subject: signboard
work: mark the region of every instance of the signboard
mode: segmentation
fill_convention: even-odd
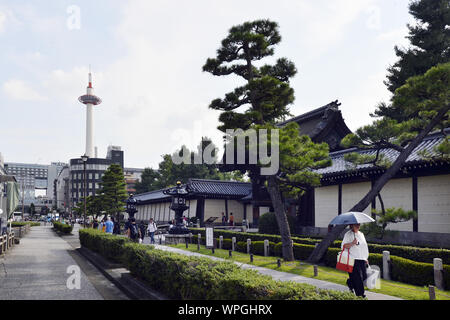
[[[206,230],[206,247],[209,248],[213,248],[214,246],[213,239],[213,228],[209,227],[207,227]]]

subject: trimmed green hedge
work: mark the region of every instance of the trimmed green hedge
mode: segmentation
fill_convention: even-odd
[[[30,225],[30,227],[36,226],[40,226],[40,224],[39,222],[35,222],[29,221],[22,222],[14,221],[16,222],[11,222],[11,226],[14,227],[21,227],[26,225]]]
[[[83,246],[93,250],[106,257],[111,253],[127,267],[133,275],[138,277],[148,283],[151,287],[172,299],[227,300],[358,300],[362,298],[355,297],[352,293],[318,289],[310,285],[291,282],[274,281],[271,277],[262,275],[253,270],[242,269],[233,263],[225,261],[216,261],[206,258],[193,257],[157,250],[152,246],[133,243],[122,237],[111,235],[107,235],[97,230],[83,229],[80,232],[80,241]],[[124,241],[120,244],[118,238]]]
[[[427,263],[419,262],[391,255],[391,278],[392,280],[415,285],[426,286],[434,283],[434,278],[433,263]],[[293,243],[294,259],[306,261],[316,246]],[[334,268],[336,265],[336,258],[341,249],[329,247],[324,259],[324,265]],[[369,253],[369,264],[376,265],[380,268],[380,272],[383,273],[383,258],[382,254],[376,253]],[[282,242],[275,243],[269,241],[269,256],[275,256],[282,257]],[[258,255],[264,255],[264,241],[256,241],[251,243],[251,253]],[[450,288],[450,265],[444,265],[444,276],[445,288]],[[239,241],[236,246],[236,251],[246,253],[247,251],[247,242]],[[231,239],[223,239],[223,249],[231,249]],[[206,239],[202,235],[201,244],[205,245]],[[193,242],[197,244],[197,236],[193,236]],[[224,243],[227,243],[226,248]]]
[[[446,249],[424,248],[394,245],[374,244],[368,243],[369,252],[382,254],[383,251],[389,251],[391,255],[406,258],[418,262],[433,263],[433,258],[440,258],[443,260],[443,264],[450,265],[450,250]],[[281,242],[281,236],[277,235],[264,234],[248,233],[224,230],[219,230],[215,229],[214,234],[217,238],[222,235],[226,239],[230,239],[235,236],[238,243],[240,241],[246,242],[248,238],[254,241],[261,241],[268,240],[275,243]],[[320,242],[320,240],[309,238],[290,237],[295,242],[293,243],[308,245],[314,245]],[[205,229],[190,228],[193,234],[197,235],[199,232],[204,239],[205,235]],[[334,248],[340,248],[342,240],[337,240],[329,247]]]
[[[54,229],[59,231],[65,234],[70,234],[72,232],[73,228],[73,226],[71,225],[61,223],[57,221],[54,221],[53,223],[53,227]]]

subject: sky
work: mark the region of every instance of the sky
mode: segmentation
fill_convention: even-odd
[[[244,84],[243,80],[233,76],[218,78],[201,70],[208,57],[215,57],[216,51],[232,26],[258,19],[269,19],[278,22],[282,41],[275,48],[275,56],[263,62],[269,63],[284,56],[296,64],[298,72],[290,83],[295,92],[295,101],[290,107],[291,115],[296,116],[337,100],[341,103],[340,109],[348,126],[352,131],[371,122],[370,114],[379,102],[389,100],[390,94],[383,82],[387,74],[386,69],[396,61],[394,45],[408,46],[406,23],[415,23],[408,11],[408,0],[238,0],[219,1],[215,0],[99,0],[43,1],[0,0],[0,123],[1,127],[0,150],[5,162],[48,164],[80,157],[85,152],[85,106],[78,102],[78,97],[86,92],[89,65],[92,71],[94,91],[102,100],[102,104],[94,107],[94,145],[98,147],[98,157],[105,157],[108,145],[121,146],[124,151],[125,167],[156,168],[163,154],[171,153],[184,144],[193,149],[203,136],[208,136],[220,147],[223,134],[217,130],[219,111],[208,109],[209,102]]]

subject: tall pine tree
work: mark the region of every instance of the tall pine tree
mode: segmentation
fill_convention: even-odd
[[[400,87],[405,84],[407,79],[411,77],[424,74],[429,69],[439,63],[445,63],[450,61],[450,0],[413,0],[409,6],[409,12],[416,20],[416,25],[408,25],[409,33],[410,47],[406,48],[400,48],[395,45],[395,54],[399,59],[395,64],[389,67],[388,72],[387,79],[385,83],[389,90],[393,93]],[[389,105],[381,104],[375,112],[375,116],[387,116],[398,121],[407,120],[406,116],[401,107],[393,108]]]
[[[222,111],[219,117],[221,124],[218,129],[225,132],[229,129],[257,129],[267,130],[269,137],[266,142],[271,142],[272,129],[276,129],[276,124],[290,115],[288,105],[294,101],[294,92],[289,83],[289,79],[297,73],[294,63],[285,58],[279,58],[274,65],[263,65],[258,68],[259,60],[274,55],[274,48],[281,40],[277,23],[267,20],[250,21],[231,28],[227,37],[223,40],[215,58],[208,58],[202,70],[217,76],[236,75],[244,79],[245,83],[231,92],[226,94],[223,99],[219,98],[212,101],[209,107],[213,109]],[[261,176],[260,171],[263,162],[258,154],[259,162],[257,166],[250,163],[241,167],[248,171],[252,180],[260,181],[267,180],[267,186],[278,223],[282,241],[282,251],[284,260],[293,260],[293,251],[290,231],[286,215],[284,200],[285,195],[298,195],[310,185],[315,185],[320,179],[310,170],[330,164],[328,159],[328,146],[324,144],[315,144],[307,137],[300,137],[298,125],[291,124],[279,130],[279,154],[272,154],[272,158],[279,155],[279,170],[276,174]],[[229,142],[236,137],[227,137]],[[250,141],[246,147],[252,146]]]

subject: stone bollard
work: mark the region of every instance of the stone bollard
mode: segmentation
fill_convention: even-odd
[[[434,286],[430,285],[429,286],[429,298],[430,300],[434,300],[436,299],[435,288]]]
[[[232,250],[229,250],[229,256],[231,259],[232,255]]]
[[[383,279],[388,280],[390,280],[390,252],[388,251],[383,251]]]
[[[188,249],[188,241],[185,241],[186,249]]]
[[[198,232],[197,245],[197,249],[200,250],[201,236],[200,232],[199,234]]]
[[[268,240],[264,240],[264,256],[269,256],[269,242]]]
[[[223,245],[223,236],[220,236],[219,239],[219,249],[222,249]]]
[[[277,267],[281,267],[281,260],[279,259],[277,259]]]
[[[314,270],[314,277],[317,277],[318,275],[318,266],[316,265],[313,266]]]
[[[232,237],[232,251],[235,251],[236,249],[236,237]]]
[[[254,263],[253,262],[253,254],[250,254],[250,262]]]
[[[442,259],[438,258],[434,258],[433,260],[434,270],[434,280],[436,288],[437,288],[440,290],[444,290],[444,283],[443,270],[443,266]]]
[[[251,239],[247,239],[247,254],[250,254],[251,250]]]

